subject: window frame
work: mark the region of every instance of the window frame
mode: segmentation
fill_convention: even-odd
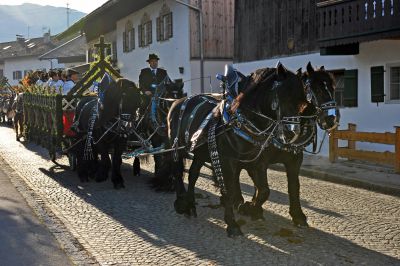
[[[354,77],[355,86],[356,86],[354,91],[355,95],[355,105],[349,106],[351,105],[344,106],[347,108],[358,108],[360,103],[359,100],[359,79],[360,75],[359,74],[360,72],[358,68],[351,68],[349,69],[345,69],[344,76],[344,97],[348,91],[347,89],[346,91],[346,81],[348,82],[350,72],[351,73],[355,73],[355,79]],[[343,97],[344,101],[348,100],[348,98]],[[346,79],[347,76],[347,81]]]
[[[400,67],[400,62],[396,62],[398,63],[394,63],[386,64],[385,69],[384,77],[385,87],[385,95],[386,93],[385,102],[387,104],[400,104],[400,99],[391,99],[391,77],[391,68],[394,67]]]
[[[344,82],[344,77],[345,69],[336,69],[332,70],[327,71],[332,74],[335,78],[335,82],[337,82],[337,81],[336,77],[340,75],[342,76],[343,82],[343,87],[338,90],[338,87],[336,86],[334,94],[336,101],[336,93],[340,92],[341,99],[340,104],[337,100],[337,107],[340,108],[351,108],[344,105],[343,106],[344,100],[344,89],[345,91]]]
[[[337,74],[338,75],[342,75],[343,77],[343,86],[342,90],[337,90],[337,87],[335,90],[335,101],[336,99],[336,93],[340,92],[341,94],[341,102],[342,103],[338,104],[338,108],[342,109],[347,108],[358,108],[360,103],[359,100],[359,69],[355,68],[344,68],[342,69],[338,69],[328,70],[329,73],[333,74],[336,79]],[[346,105],[345,102],[349,99],[345,99],[346,89],[346,71],[348,75],[348,73],[351,71],[355,72],[357,77],[356,81],[355,98],[356,102],[355,100],[356,105]]]
[[[13,80],[21,80],[22,78],[22,71],[20,70],[16,70],[14,71],[13,72]],[[18,79],[17,75],[18,76],[17,74],[18,72],[20,77]]]
[[[141,23],[138,27],[138,43],[140,48],[144,48],[150,46],[153,42],[153,24],[151,19],[147,13],[144,13],[142,19],[141,18]]]
[[[160,42],[168,41],[169,39],[173,38],[173,13],[170,11],[166,13],[160,13],[159,17],[157,17],[156,22],[156,31],[157,41]],[[170,24],[166,23],[168,22],[168,16],[170,19]]]
[[[122,36],[123,42],[122,40],[123,46],[123,53],[128,53],[134,50],[135,48],[135,29],[131,20],[127,20],[125,24],[124,32],[123,32]]]

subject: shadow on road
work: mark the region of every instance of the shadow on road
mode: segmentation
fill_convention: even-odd
[[[288,218],[278,215],[268,210],[264,211],[265,221],[252,221],[238,215],[245,236],[230,240],[226,235],[222,208],[218,208],[219,199],[218,195],[201,189],[196,190],[199,196],[197,209],[198,218],[190,219],[177,215],[173,208],[173,202],[176,196],[172,193],[157,193],[152,191],[147,184],[151,174],[142,170],[142,177],[132,177],[131,166],[125,164],[122,170],[125,181],[126,189],[118,191],[112,189],[111,181],[99,184],[93,182],[81,184],[75,174],[68,171],[61,170],[56,166],[49,169],[40,169],[43,173],[52,178],[79,197],[116,221],[151,245],[167,250],[183,260],[186,254],[180,254],[169,247],[177,246],[195,253],[197,258],[206,259],[224,265],[241,264],[254,260],[264,263],[278,261],[282,264],[372,264],[389,265],[399,263],[394,258],[362,247],[348,240],[320,230],[316,228],[302,229],[294,227]],[[274,190],[271,194],[270,201],[284,206],[288,205],[287,194]],[[319,209],[309,205],[306,201],[302,201],[303,206],[323,215],[328,215],[336,218],[344,216],[332,211]],[[242,191],[251,196],[254,188],[242,182]]]

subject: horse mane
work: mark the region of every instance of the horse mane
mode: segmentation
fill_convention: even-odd
[[[261,97],[263,99],[260,99],[261,93],[266,93],[259,88],[264,88],[269,85],[267,84],[273,80],[275,76],[275,68],[261,68],[250,74],[245,81],[241,84],[239,84],[239,87],[244,87],[239,91],[243,93],[243,100],[241,104],[248,107],[254,106],[255,101],[260,100],[264,100],[264,96]]]
[[[117,88],[126,89],[124,88],[128,89],[131,88],[135,89],[139,89],[138,88],[134,82],[128,79],[124,78],[119,78],[114,82],[116,82]]]
[[[286,81],[290,83],[301,82],[297,75],[287,69],[283,75],[277,75],[277,68],[262,68],[264,69],[259,69],[250,75],[250,79],[249,84],[244,92],[245,96],[242,103],[243,104],[248,107],[254,108],[265,113],[270,111],[270,103],[272,103],[272,96],[274,83],[277,82]],[[302,103],[306,102],[305,96],[305,92],[303,89],[299,90],[297,84],[289,84],[283,88],[279,87],[277,91],[278,97],[280,101],[285,100],[289,100],[294,103]]]

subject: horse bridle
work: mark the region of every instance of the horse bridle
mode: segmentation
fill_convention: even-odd
[[[322,82],[324,83],[324,89],[330,97],[331,101],[323,102],[325,103],[320,104],[313,90],[312,91],[311,79],[309,78],[308,77],[305,83],[306,91],[306,97],[308,102],[313,104],[315,107],[317,111],[317,115],[318,115],[323,112],[324,112],[329,116],[336,116],[336,113],[337,105],[331,92],[330,92],[328,87],[326,81]]]

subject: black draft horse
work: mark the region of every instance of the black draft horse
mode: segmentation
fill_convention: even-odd
[[[77,141],[81,140],[75,148],[77,159],[77,170],[79,178],[83,182],[87,182],[89,177],[94,177],[97,182],[105,181],[108,177],[108,172],[112,166],[112,181],[115,189],[124,188],[124,183],[120,169],[122,162],[122,154],[126,148],[127,138],[133,127],[138,111],[142,105],[143,101],[143,95],[133,82],[126,79],[121,78],[115,81],[111,79],[108,75],[105,75],[99,86],[99,91],[104,95],[99,98],[90,98],[82,100],[78,105],[76,114],[78,123],[77,132]],[[111,163],[109,155],[111,147],[113,151]],[[100,160],[97,159],[100,154]]]
[[[288,192],[290,204],[289,212],[292,218],[293,223],[297,226],[308,227],[307,219],[301,208],[300,199],[300,191],[299,174],[303,159],[303,148],[312,142],[312,138],[304,137],[311,141],[305,141],[298,149],[294,150],[289,149],[296,143],[285,145],[269,145],[257,160],[247,164],[240,164],[238,171],[235,172],[236,180],[235,205],[239,205],[239,213],[250,216],[254,220],[259,219],[263,219],[263,212],[262,205],[266,202],[269,197],[270,191],[266,174],[268,167],[273,164],[281,163],[285,166],[288,184]],[[309,62],[307,68],[307,72],[301,74],[301,69],[298,70],[298,75],[302,77],[308,99],[308,104],[302,115],[311,117],[314,116],[320,128],[327,131],[334,129],[339,124],[340,115],[335,103],[334,94],[334,81],[333,76],[322,67],[316,71]],[[241,194],[239,179],[240,169],[245,169],[253,181],[256,189],[252,201],[242,204],[244,200]],[[315,134],[318,132],[310,130],[307,134]]]
[[[205,162],[213,162],[216,153],[220,154],[218,160],[221,174],[218,182],[220,186],[225,210],[224,219],[227,224],[227,230],[228,236],[235,236],[243,234],[235,220],[233,208],[235,194],[237,165],[242,161],[251,160],[256,157],[263,145],[267,144],[270,135],[274,133],[277,126],[276,100],[280,103],[280,117],[291,117],[296,115],[300,112],[300,108],[306,103],[306,97],[300,77],[286,69],[283,65],[279,64],[276,69],[269,69],[267,77],[252,91],[250,96],[243,99],[241,111],[241,117],[245,117],[249,123],[244,124],[239,120],[233,125],[224,123],[215,102],[211,99],[202,95],[186,100],[177,101],[172,107],[168,116],[168,126],[170,143],[171,147],[177,149],[171,164],[174,177],[176,181],[176,188],[177,198],[174,204],[177,213],[196,216],[194,189],[201,169]],[[203,139],[203,145],[197,145],[193,151],[193,160],[189,172],[189,183],[187,193],[183,181],[183,173],[184,169],[183,158],[188,156],[187,152],[178,148],[189,145],[186,140],[193,136],[197,130],[206,122],[205,117],[209,117],[212,112],[216,112],[210,122],[207,143]],[[239,132],[242,128],[245,134],[252,135],[253,141],[245,140]],[[211,126],[216,127],[215,141],[210,137],[211,132]],[[246,84],[240,84],[240,88]],[[253,130],[247,130],[250,126]]]
[[[168,76],[166,79],[156,86],[154,95],[150,98],[146,98],[145,108],[142,110],[143,118],[138,126],[139,130],[142,134],[142,139],[148,139],[150,136],[150,142],[153,148],[158,148],[168,142],[167,129],[167,117],[169,109],[174,101],[183,97],[183,83],[176,82],[172,82]],[[155,154],[154,157],[155,166],[154,177],[150,182],[153,188],[154,188],[158,191],[173,191],[175,186],[174,182],[169,178],[165,178],[165,175],[169,175],[170,168],[164,154]],[[140,175],[140,161],[137,156],[134,161],[133,170],[134,176]],[[132,136],[133,140],[137,140],[138,137]]]

